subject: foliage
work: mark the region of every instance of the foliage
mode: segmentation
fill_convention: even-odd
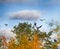
[[[52,41],[50,36],[52,35],[53,31],[59,30],[56,28],[56,29],[49,32],[50,33],[42,32],[39,30],[42,26],[37,27],[35,22],[34,25],[29,24],[24,22],[25,23],[19,23],[18,25],[14,26],[14,30],[11,31],[16,34],[16,39],[11,39],[7,44],[8,49],[58,49],[58,48],[57,44],[60,43],[60,42],[54,39],[54,41]],[[50,24],[51,26],[53,25],[51,24]]]
[[[27,32],[25,33],[31,33],[31,24],[25,23],[19,23],[18,26],[14,26],[14,31],[13,32],[17,34],[20,34],[22,32],[23,33]]]
[[[32,42],[31,40],[30,42],[25,34],[21,36],[23,37],[20,39],[21,44],[20,42],[18,45],[17,45],[15,41],[16,40],[11,40],[8,44],[8,48],[10,49],[42,49],[42,47],[41,47],[39,48],[40,44],[42,46],[42,43],[39,43],[38,36],[35,34],[34,34]]]

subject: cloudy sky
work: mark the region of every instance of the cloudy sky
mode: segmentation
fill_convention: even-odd
[[[11,28],[12,29],[14,25],[16,25],[20,22],[26,22],[34,24],[32,23],[37,22],[37,26],[42,25],[41,31],[48,31],[52,28],[49,27],[49,23],[52,23],[50,22],[54,23],[54,27],[53,25],[52,29],[56,28],[56,22],[59,26],[60,22],[59,19],[60,21],[60,0],[0,0],[0,28],[5,28],[4,24],[8,24],[8,27],[6,28]],[[42,18],[44,21],[41,21]]]

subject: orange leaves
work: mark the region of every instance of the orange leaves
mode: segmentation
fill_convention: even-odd
[[[9,40],[8,47],[10,49],[14,49],[15,40],[13,38],[10,42]]]
[[[32,48],[33,49],[41,49],[43,48],[39,46],[42,46],[42,43],[39,43],[39,39],[37,34],[35,33],[34,32],[33,41],[30,42],[30,44]]]
[[[18,45],[14,44],[16,43],[15,40],[11,40],[8,44],[8,48],[11,49],[41,49],[43,48],[39,46],[42,46],[42,43],[39,43],[39,39],[37,35],[38,34],[34,34],[33,36],[33,40],[29,41],[27,35],[25,34],[24,33],[21,37],[21,38]]]
[[[32,43],[33,49],[38,49],[39,47],[39,42],[37,34],[34,34],[33,40]]]

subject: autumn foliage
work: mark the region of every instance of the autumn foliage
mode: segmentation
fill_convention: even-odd
[[[20,39],[19,45],[18,43],[17,45],[15,40],[11,40],[8,44],[8,48],[11,49],[42,49],[43,48],[42,43],[39,43],[38,37],[37,34],[34,34],[33,39],[32,41],[29,41],[26,35],[23,35],[22,39]],[[42,47],[40,47],[41,45]],[[21,42],[21,43],[20,44],[20,42]]]
[[[25,23],[20,23],[16,26],[14,26],[14,30],[11,31],[16,34],[16,38],[15,36],[16,39],[13,39],[13,37],[10,41],[9,39],[9,42],[7,42],[4,40],[6,42],[3,42],[7,44],[3,44],[3,46],[6,45],[7,49],[58,49],[58,48],[57,44],[60,43],[60,41],[57,42],[55,39],[54,42],[52,42],[50,37],[53,31],[50,31],[47,35],[46,32],[42,32],[38,29],[42,26],[36,27],[36,23],[34,26],[31,26],[31,24]],[[55,31],[55,30],[54,29],[54,31]],[[4,47],[4,49],[5,49],[5,48]]]

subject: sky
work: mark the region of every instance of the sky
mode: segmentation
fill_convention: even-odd
[[[37,23],[37,26],[39,26],[42,25],[41,31],[48,32],[51,30],[56,28],[56,23],[57,25],[60,25],[60,21],[59,20],[60,20],[60,0],[0,0],[0,28],[4,29],[3,31],[6,30],[6,29],[3,28],[6,28],[4,24],[8,24],[7,28],[9,28],[9,29],[13,29],[13,26],[18,24],[19,22],[28,22],[28,23],[32,23],[33,24],[35,22]],[[51,27],[49,26],[49,23],[53,23],[54,24],[53,27]],[[42,18],[44,21],[41,21]],[[7,29],[7,30],[9,30]],[[7,31],[6,32],[7,32]]]

